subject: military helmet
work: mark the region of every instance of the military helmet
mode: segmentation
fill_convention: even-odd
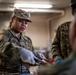
[[[21,9],[14,9],[14,11],[12,15],[12,16],[16,16],[17,18],[24,19],[28,22],[32,22],[30,18],[30,13],[27,12]]]

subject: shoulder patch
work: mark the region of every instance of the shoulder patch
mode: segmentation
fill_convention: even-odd
[[[4,31],[0,31],[0,34],[4,34]]]

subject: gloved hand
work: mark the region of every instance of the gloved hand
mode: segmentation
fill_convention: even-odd
[[[58,63],[60,63],[64,60],[62,58],[58,58],[55,62]]]
[[[22,48],[19,52],[21,60],[24,62],[26,62],[30,64],[35,64],[35,62],[36,64],[35,59],[39,59],[33,54],[34,53],[24,48]]]

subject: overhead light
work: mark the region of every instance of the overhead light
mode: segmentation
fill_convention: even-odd
[[[62,10],[58,10],[54,9],[56,10],[51,9],[53,10],[45,9],[23,9],[22,7],[22,10],[24,10],[28,12],[36,12],[49,13],[64,13],[64,11]]]
[[[31,3],[33,4],[14,4],[14,7],[19,8],[52,8],[53,6],[49,4],[35,4]]]

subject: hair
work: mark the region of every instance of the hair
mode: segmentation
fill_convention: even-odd
[[[14,18],[15,18],[15,16],[11,16],[10,21],[8,28],[11,28],[12,23]]]

